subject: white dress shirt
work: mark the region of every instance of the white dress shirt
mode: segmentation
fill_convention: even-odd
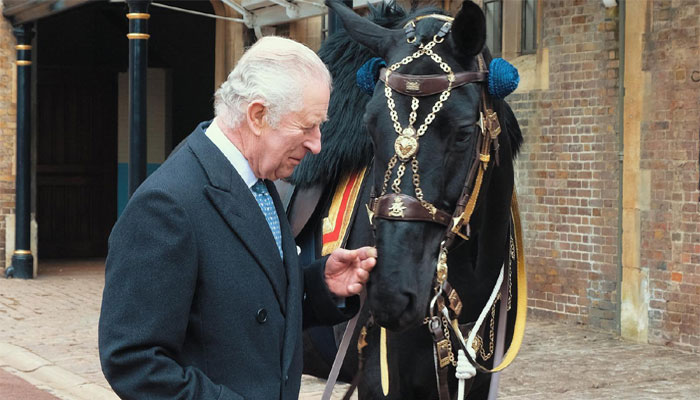
[[[247,160],[240,151],[225,135],[216,122],[219,120],[215,118],[204,133],[224,155],[229,161],[252,192],[252,186],[256,183],[258,179],[255,175]]]

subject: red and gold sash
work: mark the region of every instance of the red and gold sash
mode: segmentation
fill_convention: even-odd
[[[336,187],[328,214],[323,220],[323,234],[322,239],[323,243],[322,252],[322,256],[328,255],[334,250],[342,245],[347,235],[349,226],[355,210],[355,206],[365,174],[366,168],[359,170],[345,176]]]

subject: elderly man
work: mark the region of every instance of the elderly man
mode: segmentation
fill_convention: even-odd
[[[130,399],[297,399],[302,367],[302,325],[322,323],[333,324],[349,318],[358,308],[357,296],[376,261],[376,249],[339,250],[303,269],[298,264],[296,247],[275,188],[270,181],[289,176],[307,152],[320,152],[320,125],[326,118],[331,80],[329,72],[316,54],[296,41],[268,36],[248,50],[215,95],[216,118],[210,123],[201,123],[183,146],[137,190],[111,233],[99,334],[100,357],[105,376],[119,396]],[[337,307],[339,298],[348,297],[342,310]]]

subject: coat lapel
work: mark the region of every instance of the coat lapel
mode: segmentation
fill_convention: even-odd
[[[188,141],[188,145],[196,156],[209,178],[210,184],[204,187],[205,194],[222,218],[239,238],[258,263],[270,281],[283,313],[286,313],[287,299],[288,295],[286,273],[272,234],[269,229],[259,229],[268,225],[263,214],[248,187],[219,149],[204,135],[204,131],[208,125],[201,124]],[[284,219],[284,213],[277,215],[281,215],[280,222]]]

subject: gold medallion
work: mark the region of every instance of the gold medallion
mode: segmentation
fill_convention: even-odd
[[[395,152],[402,160],[406,160],[416,154],[418,147],[418,142],[415,137],[402,135],[397,137],[395,141]]]

